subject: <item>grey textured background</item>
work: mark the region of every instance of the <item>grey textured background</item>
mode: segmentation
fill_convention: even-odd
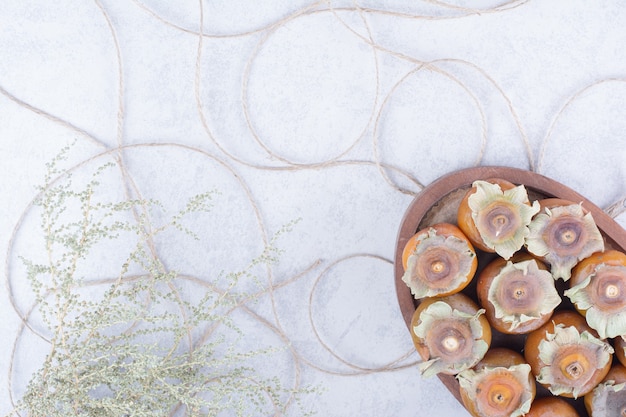
[[[467,413],[436,380],[422,380],[413,367],[395,369],[416,359],[408,333],[397,309],[391,264],[397,230],[405,209],[420,188],[447,172],[475,165],[503,165],[535,170],[574,188],[604,209],[626,195],[626,54],[626,8],[621,1],[478,1],[479,10],[463,9],[466,2],[410,1],[248,1],[65,0],[55,1],[4,0],[0,5],[0,251],[5,267],[4,279],[14,288],[17,311],[10,305],[6,291],[0,295],[0,357],[10,358],[14,341],[18,343],[12,374],[13,392],[19,394],[46,344],[26,332],[19,334],[20,316],[30,301],[17,256],[31,252],[40,237],[30,205],[48,160],[64,146],[75,141],[68,166],[88,162],[74,174],[79,178],[119,148],[139,189],[174,210],[188,197],[210,188],[222,191],[211,219],[197,225],[204,237],[201,246],[168,240],[160,248],[168,266],[198,275],[238,269],[259,251],[264,239],[290,220],[302,219],[281,241],[282,259],[271,271],[272,283],[297,278],[248,307],[280,328],[287,342],[256,322],[240,319],[252,336],[292,344],[301,356],[280,355],[270,367],[291,382],[298,363],[304,384],[320,384],[327,389],[307,403],[322,416],[459,416]],[[9,360],[0,361],[0,415],[9,410]],[[120,195],[121,179],[111,175],[104,190],[113,198]],[[105,274],[109,253],[105,251],[89,275]]]

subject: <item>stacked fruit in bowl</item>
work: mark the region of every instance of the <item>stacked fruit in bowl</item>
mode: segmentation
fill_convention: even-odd
[[[524,184],[515,184],[499,177],[475,181],[456,198],[455,213],[421,226],[403,245],[401,253],[402,281],[410,291],[416,306],[409,325],[412,340],[422,360],[418,367],[424,377],[447,375],[453,376],[458,384],[459,397],[471,415],[478,417],[557,416],[578,416],[582,406],[591,417],[626,415],[626,253],[607,244],[592,215],[581,202],[558,198],[530,197]]]

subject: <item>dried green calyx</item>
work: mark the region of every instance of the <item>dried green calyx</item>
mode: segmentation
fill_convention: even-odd
[[[488,292],[488,301],[494,306],[495,317],[510,325],[510,330],[514,330],[522,324],[529,321],[538,319],[543,316],[552,312],[560,303],[561,299],[555,287],[551,272],[539,269],[535,260],[529,260],[516,263],[509,261],[494,278]]]
[[[612,379],[599,384],[592,392],[591,407],[594,417],[626,416],[626,383],[617,384]]]
[[[472,269],[472,263],[476,255],[470,248],[466,242],[454,236],[439,236],[434,228],[430,228],[427,234],[416,247],[414,252],[408,257],[407,268],[402,279],[408,286],[416,299],[436,296],[458,288],[465,282]]]
[[[537,381],[542,384],[547,385],[549,389],[554,395],[571,394],[575,399],[579,396],[586,383],[592,378],[597,369],[602,369],[611,359],[613,349],[608,343],[597,338],[587,331],[580,332],[573,326],[566,327],[561,324],[555,326],[554,333],[547,333],[545,339],[539,343],[539,358],[545,365],[537,376]]]
[[[626,267],[600,264],[594,268],[593,272],[577,285],[563,293],[581,310],[585,310],[585,317],[590,327],[597,331],[601,338],[611,338],[626,334]]]
[[[532,218],[540,209],[539,203],[535,201],[530,205],[526,189],[522,185],[503,191],[499,185],[480,180],[473,183],[476,190],[468,199],[468,204],[472,212],[472,219],[485,245],[493,250],[504,259],[508,259],[523,246],[526,237],[529,233],[528,227]]]
[[[551,266],[551,271],[555,279],[561,278],[567,281],[571,275],[571,269],[581,260],[588,257],[595,252],[604,251],[604,241],[591,213],[584,214],[581,204],[573,204],[564,206],[555,207],[551,209],[547,208],[543,212],[536,215],[529,226],[530,233],[526,240],[526,244],[528,251],[537,256],[543,257]]]
[[[469,314],[455,309],[443,301],[436,301],[421,312],[419,322],[413,330],[418,337],[423,340],[429,351],[429,360],[420,363],[419,369],[424,377],[430,377],[442,372],[449,374],[455,374],[472,367],[483,358],[489,347],[488,343],[482,339],[483,335],[483,328],[478,318],[486,311],[482,309],[473,314]]]
[[[530,376],[531,369],[529,364],[520,364],[507,367],[486,367],[480,370],[469,369],[457,374],[460,388],[475,405],[477,411],[486,416],[499,416],[518,417],[527,414],[533,400],[533,386],[534,382]]]

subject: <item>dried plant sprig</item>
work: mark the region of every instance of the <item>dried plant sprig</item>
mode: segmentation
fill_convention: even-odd
[[[43,322],[49,333],[50,347],[44,362],[32,377],[22,397],[10,415],[49,416],[166,416],[171,414],[191,416],[216,416],[225,411],[238,416],[285,413],[292,399],[298,404],[301,396],[317,390],[312,388],[286,388],[277,377],[261,375],[252,365],[255,358],[276,352],[276,348],[240,348],[245,336],[228,314],[239,305],[242,295],[233,291],[239,280],[253,276],[255,266],[277,260],[276,236],[269,246],[243,270],[220,277],[223,289],[219,292],[208,289],[198,302],[186,300],[179,292],[179,273],[167,269],[153,248],[156,235],[172,228],[198,238],[183,222],[187,215],[209,210],[217,193],[209,192],[193,197],[184,208],[163,225],[154,225],[149,214],[153,210],[163,210],[157,201],[139,199],[116,202],[99,202],[96,197],[100,177],[112,164],[99,168],[84,188],[77,190],[58,165],[67,155],[69,146],[50,162],[38,202],[41,212],[45,260],[30,260],[28,254],[23,258]],[[132,243],[129,255],[120,261],[119,274],[97,288],[105,288],[97,293],[84,294],[88,284],[78,270],[88,262],[97,245],[108,238]],[[208,326],[211,330],[198,345],[194,340],[194,334]],[[310,414],[303,409],[298,409],[297,414]]]

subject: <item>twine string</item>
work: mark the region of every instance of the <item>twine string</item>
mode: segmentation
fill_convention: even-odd
[[[371,16],[382,15],[399,19],[419,20],[424,22],[447,19],[460,19],[479,14],[504,13],[524,5],[530,0],[508,0],[487,8],[471,8],[440,0],[421,0],[438,9],[439,14],[414,14],[361,6],[356,0],[348,7],[335,5],[333,0],[314,1],[261,26],[229,34],[211,33],[205,26],[204,0],[198,0],[197,30],[183,27],[160,15],[140,0],[132,0],[136,6],[163,26],[196,38],[195,65],[190,69],[196,112],[206,140],[216,146],[217,152],[209,152],[201,146],[192,146],[178,142],[126,144],[124,131],[126,112],[125,103],[124,58],[111,12],[98,0],[93,0],[106,24],[116,56],[117,84],[117,113],[114,146],[79,126],[25,101],[8,88],[0,85],[0,94],[19,107],[63,128],[83,141],[96,145],[99,152],[87,156],[53,180],[52,185],[64,180],[67,174],[79,171],[103,160],[112,159],[120,171],[125,198],[143,200],[144,193],[125,157],[127,153],[156,149],[163,152],[177,150],[203,157],[207,164],[215,164],[236,181],[254,217],[255,233],[266,246],[270,244],[267,222],[253,190],[236,167],[241,166],[261,171],[292,172],[306,170],[325,170],[343,167],[363,167],[378,172],[392,191],[416,197],[424,186],[419,179],[419,167],[407,168],[385,161],[381,151],[381,143],[387,139],[381,132],[381,123],[394,95],[412,77],[424,70],[445,78],[460,88],[476,109],[481,131],[477,153],[472,165],[480,165],[491,140],[486,106],[472,83],[454,71],[455,67],[473,70],[504,102],[524,146],[530,171],[542,172],[547,156],[546,148],[564,112],[587,91],[605,83],[624,82],[626,78],[606,78],[588,85],[567,99],[555,115],[542,142],[538,156],[534,157],[522,120],[513,102],[504,89],[486,70],[471,62],[455,58],[428,60],[386,47],[376,37],[370,23]],[[339,153],[325,160],[305,162],[292,160],[271,147],[258,130],[254,110],[250,103],[250,79],[260,54],[279,30],[303,18],[322,14],[330,15],[371,52],[374,83],[371,107],[364,126]],[[318,327],[313,300],[320,284],[338,264],[358,257],[388,264],[393,262],[379,254],[355,253],[332,259],[316,259],[294,275],[278,279],[272,265],[265,266],[263,288],[240,299],[228,313],[243,312],[261,328],[277,336],[292,362],[294,370],[290,388],[294,391],[301,387],[303,370],[307,367],[326,374],[347,377],[402,370],[416,365],[414,348],[395,358],[389,358],[381,365],[360,364],[344,357],[332,347]],[[241,112],[251,141],[271,163],[259,163],[236,154],[224,145],[225,141],[211,125],[211,111],[203,99],[206,65],[203,61],[206,41],[235,38],[257,40],[243,67],[241,86]],[[25,302],[17,299],[14,283],[20,278],[15,276],[16,241],[41,194],[36,194],[22,211],[11,232],[5,262],[5,285],[11,305],[20,322],[12,347],[7,377],[9,398],[15,407],[15,394],[24,388],[15,386],[14,377],[20,371],[14,367],[21,342],[28,332],[44,344],[50,343],[49,337],[32,323],[32,317],[40,306],[35,302],[23,308]],[[295,285],[307,286],[309,294],[307,308],[311,335],[319,348],[329,353],[336,362],[337,368],[320,364],[303,354],[283,324],[276,297],[278,293]],[[382,59],[393,59],[411,64],[411,68],[385,91],[381,81]],[[176,279],[223,296],[228,290],[203,277],[180,271]],[[87,280],[83,285],[96,288],[129,283],[146,277],[138,275]],[[214,334],[218,326],[210,326],[194,339],[190,328],[186,336],[190,355]],[[372,159],[352,157],[351,152],[371,134]],[[626,196],[604,209],[611,217],[616,218],[626,212]],[[149,253],[168,271],[167,261],[154,241],[148,240]],[[271,305],[271,313],[267,316],[255,311],[252,301],[265,297]],[[134,208],[133,216],[137,220],[149,214],[148,207]],[[361,27],[357,29],[342,16],[349,13],[355,14]],[[172,282],[169,288],[183,306],[184,296]],[[399,185],[392,179],[395,175],[411,183],[411,189]],[[188,324],[188,313],[182,306],[179,311],[182,324]],[[292,407],[296,400],[291,394],[286,403]],[[170,415],[175,415],[181,409],[179,404]],[[282,415],[280,410],[274,410],[274,416]],[[151,230],[145,230],[146,236],[152,236]],[[137,323],[129,325],[129,332]]]

